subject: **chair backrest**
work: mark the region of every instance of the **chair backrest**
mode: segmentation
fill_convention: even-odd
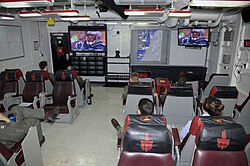
[[[166,126],[166,118],[161,115],[156,115],[152,116],[148,115],[147,116],[139,115],[127,115],[125,123],[124,128],[123,149],[119,161],[118,166],[148,166],[155,165],[159,166],[168,165],[173,165],[173,161],[171,151],[172,153],[172,143],[169,134],[169,132]]]
[[[19,89],[21,88],[18,83],[20,78],[20,80],[21,80],[23,75],[21,71],[22,70],[16,69],[18,70],[6,70],[1,72],[1,85],[3,89],[1,91],[0,99],[2,100],[4,98],[4,94],[9,93],[22,94],[18,92],[20,91]]]
[[[194,114],[194,105],[193,90],[191,85],[186,85],[184,86],[171,86],[170,90],[167,96],[166,97],[163,107],[163,116],[164,114],[167,118],[168,116],[168,122],[169,124],[173,124],[177,127],[184,127],[187,122],[193,118]]]
[[[10,84],[8,85],[7,86],[11,85],[9,86],[17,86],[17,94],[21,94],[23,91],[25,83],[25,79],[24,79],[22,71],[19,69],[5,69],[5,73],[4,77],[5,81],[5,88],[6,88],[6,84]]]
[[[217,98],[220,99],[225,106],[224,110],[222,115],[225,116],[232,116],[233,112],[237,99],[238,95],[238,91],[236,87],[234,86],[214,86],[211,90],[209,96],[212,96]]]
[[[160,101],[160,97],[164,92],[165,94],[166,88],[168,93],[170,90],[171,83],[170,82],[168,79],[169,78],[164,78],[156,77],[155,80],[155,85],[154,89],[155,87],[155,91],[157,94]]]
[[[250,165],[250,134],[247,134],[248,142],[248,143],[245,149],[245,152],[247,156],[248,161],[248,165]]]
[[[49,75],[45,75],[43,71],[37,70],[33,70],[31,71],[27,71],[26,74],[26,81],[24,89],[22,95],[23,93],[23,101],[26,102],[33,102],[35,96],[38,96],[40,92],[45,92],[45,81],[48,80],[49,80]]]
[[[43,161],[42,154],[39,141],[36,127],[31,127],[29,130],[29,131],[22,143],[22,147],[25,160],[25,165],[28,166],[35,166],[33,165],[39,166],[43,166]]]
[[[212,165],[217,166],[223,165],[236,166],[236,165],[247,166],[248,164],[246,155],[244,151],[245,147],[247,143],[247,139],[246,134],[244,129],[241,125],[236,123],[229,117],[223,117],[212,116],[208,117],[195,117],[192,122],[190,129],[191,134],[195,136],[195,140],[196,148],[194,153],[192,165],[195,166],[208,166]]]
[[[221,74],[213,73],[210,77],[209,81],[206,87],[203,92],[201,100],[202,103],[207,96],[208,98],[209,93],[212,88],[212,87],[217,86],[228,86],[229,84],[230,79],[228,74]]]
[[[125,110],[125,115],[130,114],[137,114],[139,100],[143,98],[147,98],[153,101],[152,92],[150,86],[137,85],[129,85],[128,89],[128,93],[126,101]]]
[[[75,75],[73,75],[71,71],[58,70],[55,75],[55,80],[56,80],[53,91],[53,103],[57,105],[65,105],[67,104],[68,96],[76,96],[76,94],[74,80],[77,79]]]

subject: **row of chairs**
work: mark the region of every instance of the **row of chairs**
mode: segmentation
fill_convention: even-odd
[[[129,86],[128,91],[128,95],[124,113],[125,115],[130,114],[136,114],[137,106],[138,101],[142,98],[149,98],[155,102],[155,114],[162,114],[168,117],[170,124],[174,124],[178,127],[184,127],[185,124],[194,117],[202,114],[201,107],[201,103],[203,102],[203,98],[210,96],[213,96],[220,99],[225,106],[225,108],[223,112],[223,116],[229,116],[234,117],[236,111],[237,117],[235,120],[241,121],[241,119],[250,118],[250,116],[245,117],[241,116],[242,112],[246,113],[250,111],[242,111],[240,114],[239,111],[235,109],[236,102],[238,97],[238,91],[235,86],[228,86],[229,78],[228,74],[214,74],[210,77],[210,81],[206,82],[202,81],[203,85],[199,87],[197,82],[199,81],[189,82],[185,85],[179,86],[170,82],[167,78],[157,78],[153,79],[149,78],[145,79],[146,78],[141,79],[143,85],[133,85]],[[166,97],[163,101],[161,96],[165,93]],[[148,83],[146,85],[144,81]]]
[[[184,140],[180,143],[177,129],[167,125],[167,119],[162,115],[145,116],[139,115],[127,115],[124,126],[124,135],[120,151],[118,166],[149,166],[153,165],[162,166],[170,165],[185,166],[208,166],[212,165],[217,166],[223,165],[232,166],[247,166],[250,162],[250,144],[244,129],[242,126],[236,123],[229,117],[195,117],[192,122],[190,129],[190,131]]]
[[[1,73],[1,95],[0,93],[1,98],[0,102],[1,106],[1,112],[8,111],[15,105],[28,106],[34,108],[39,108],[43,107],[45,110],[49,110],[54,109],[58,106],[60,107],[60,113],[56,122],[67,122],[71,123],[78,113],[77,106],[84,106],[87,101],[88,101],[89,97],[85,96],[87,92],[90,96],[90,91],[85,88],[80,86],[77,80],[77,75],[75,71],[56,71],[55,78],[56,82],[54,86],[50,83],[49,73],[45,71],[40,71],[34,70],[26,72],[25,80],[22,73],[20,69],[15,69],[11,70],[6,70]],[[89,88],[90,89],[89,81],[85,82]]]

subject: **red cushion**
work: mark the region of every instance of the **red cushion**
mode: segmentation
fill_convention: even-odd
[[[118,164],[118,166],[173,166],[173,162],[172,155],[169,153],[165,154],[149,153],[139,153],[122,151]]]
[[[193,162],[193,166],[234,166],[247,166],[248,164],[246,155],[244,151],[222,151],[204,150],[196,149],[195,152]]]

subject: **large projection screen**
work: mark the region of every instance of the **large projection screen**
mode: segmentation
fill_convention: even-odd
[[[160,27],[133,27],[131,30],[131,65],[168,65],[169,49],[169,32],[167,29]]]

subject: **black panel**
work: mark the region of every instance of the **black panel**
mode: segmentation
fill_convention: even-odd
[[[246,8],[244,8],[241,14],[242,14],[242,16],[243,22],[247,23],[250,22],[250,8],[248,7]]]
[[[152,95],[152,92],[150,87],[149,86],[137,85],[130,85],[128,88],[128,94],[144,95]]]
[[[238,89],[237,91],[236,87],[222,86],[215,86],[217,87],[217,91],[214,95],[214,97],[219,98],[226,98],[237,99],[238,95]]]
[[[180,72],[182,72],[181,71],[185,73],[185,78],[186,76],[187,81],[192,81],[205,80],[207,67],[191,66],[132,66],[132,70],[133,72],[136,71],[150,71],[151,73],[151,78],[160,77],[164,77],[168,78],[171,82],[176,82]]]
[[[171,86],[170,90],[168,95],[175,96],[188,97],[192,97],[193,95],[193,90],[191,85],[187,85],[183,86]]]

